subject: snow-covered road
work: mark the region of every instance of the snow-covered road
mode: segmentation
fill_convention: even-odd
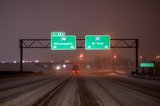
[[[126,75],[110,74],[96,74],[82,73],[79,75],[64,74],[52,75],[53,74],[47,75],[33,76],[22,78],[17,78],[5,80],[4,79],[0,81],[0,106],[40,106],[38,105],[47,106],[45,105],[52,106],[159,106],[160,102],[160,81],[147,80],[134,78]]]

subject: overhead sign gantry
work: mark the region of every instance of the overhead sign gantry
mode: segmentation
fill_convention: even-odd
[[[63,50],[61,49],[65,48],[65,50],[75,50],[77,48],[86,48],[88,50],[109,50],[111,48],[135,48],[135,61],[137,72],[138,74],[138,53],[139,43],[139,39],[110,39],[109,35],[108,37],[104,36],[105,37],[101,39],[101,36],[86,36],[86,39],[77,39],[76,36],[66,36],[65,32],[60,32],[62,33],[56,32],[51,32],[51,35],[54,35],[55,38],[53,39],[53,43],[51,39],[21,39],[19,40],[20,46],[19,45],[20,51],[20,70],[23,71],[23,49],[30,48],[49,48],[53,50]]]

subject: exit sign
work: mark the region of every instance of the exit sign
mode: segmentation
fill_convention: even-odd
[[[50,32],[51,36],[65,36],[65,32],[51,32],[51,34]]]
[[[154,67],[156,65],[153,63],[140,63],[140,67]]]
[[[75,50],[76,48],[76,36],[72,35],[70,36],[51,36],[51,49],[54,50]]]
[[[110,48],[110,36],[106,35],[86,35],[85,38],[85,49],[88,50],[109,50]]]

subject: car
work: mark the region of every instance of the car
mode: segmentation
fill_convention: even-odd
[[[132,69],[131,72],[132,75],[137,75],[137,73],[136,69]]]
[[[72,74],[79,74],[79,70],[74,70],[73,69]]]
[[[78,75],[80,71],[79,68],[79,64],[73,64],[72,69],[72,74],[77,74]]]

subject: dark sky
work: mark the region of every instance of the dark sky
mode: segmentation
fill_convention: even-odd
[[[12,61],[14,60],[19,61],[19,55],[18,40],[26,38],[38,38],[36,39],[45,38],[50,38],[50,31],[65,31],[69,35],[73,34],[77,36],[77,38],[84,38],[84,35],[89,34],[107,34],[111,35],[111,38],[136,38],[140,39],[140,43],[139,54],[144,56],[151,57],[160,54],[160,0],[0,0],[0,61]],[[83,52],[86,53],[86,57],[95,54],[100,55],[100,54],[104,55],[106,54],[103,50],[102,52],[90,51],[85,51],[81,49],[75,51],[71,51],[63,52],[65,51],[52,52],[54,51],[44,49],[40,50],[29,50],[25,50],[25,58],[30,60],[37,59],[43,60],[67,58],[65,57],[74,58],[79,55],[78,54]],[[128,55],[135,50],[131,50],[127,54],[125,49],[125,52],[121,52],[121,56]]]

